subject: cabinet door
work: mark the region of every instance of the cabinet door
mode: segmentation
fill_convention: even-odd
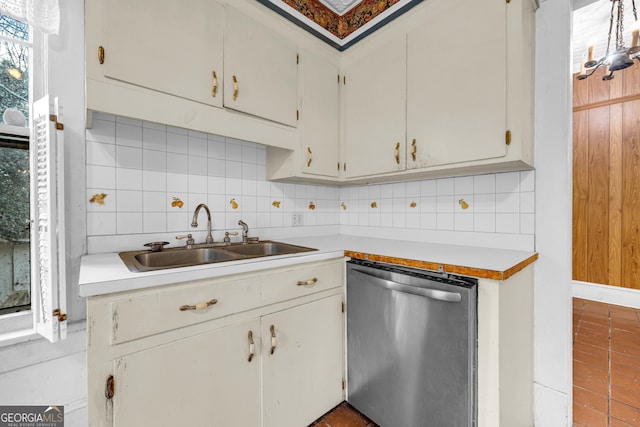
[[[113,414],[114,426],[195,426],[199,425],[253,427],[260,425],[259,356],[248,362],[249,348],[248,333],[252,330],[256,344],[255,351],[259,355],[259,319],[216,330],[120,358],[114,361],[115,393],[113,399]]]
[[[291,126],[297,126],[297,49],[295,41],[288,40],[269,28],[231,7],[226,7],[226,22],[224,60],[225,79],[224,103],[226,107]]]
[[[506,155],[505,133],[506,109],[506,3],[493,0],[431,0],[427,6],[429,13],[425,13],[425,21],[417,28],[408,33],[407,75],[407,168],[418,168],[499,157]],[[415,161],[412,153],[415,138]]]
[[[301,169],[304,173],[334,177],[338,177],[338,77],[339,71],[338,66],[306,50],[301,53],[300,73],[301,71],[302,103],[301,113],[302,131],[301,158],[302,162]]]
[[[104,64],[104,76],[218,107],[222,107],[222,84],[223,7],[214,1],[200,1],[187,4],[170,0],[109,0],[106,9],[106,40]],[[214,90],[217,79],[218,87]]]
[[[406,35],[396,37],[368,54],[349,63],[344,69],[346,80],[344,87],[344,101],[346,177],[355,177],[405,170],[405,136],[406,62]]]
[[[343,316],[341,310],[342,296],[334,296],[263,317],[261,323],[263,346],[262,354],[263,378],[263,427],[298,427],[308,425],[324,413],[342,401],[343,397],[342,385],[343,375]],[[273,354],[270,353],[272,324],[275,336],[275,348]]]

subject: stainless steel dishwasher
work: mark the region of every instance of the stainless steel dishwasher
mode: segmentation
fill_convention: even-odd
[[[423,270],[365,261],[352,260],[347,263],[347,320],[348,402],[381,427],[464,427],[476,425],[477,414],[476,403],[477,280]]]

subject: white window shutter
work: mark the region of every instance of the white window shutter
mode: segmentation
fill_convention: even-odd
[[[62,108],[58,98],[51,98],[47,95],[33,103],[30,151],[31,155],[31,189],[32,193],[31,214],[31,251],[32,303],[35,331],[50,341],[55,342],[66,338],[67,327],[66,316],[66,292],[64,218],[64,144],[62,118]]]

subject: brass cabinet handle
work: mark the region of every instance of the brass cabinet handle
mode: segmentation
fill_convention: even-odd
[[[317,278],[313,278],[313,279],[305,281],[298,281],[297,284],[299,286],[308,286],[317,283],[318,279]]]
[[[398,142],[395,147],[395,155],[396,163],[399,164],[400,164],[400,152],[399,154],[400,148],[400,143]]]
[[[313,159],[313,155],[312,151],[310,147],[307,147],[308,154],[308,158],[307,167],[310,167]]]
[[[217,299],[212,299],[208,301],[203,303],[199,303],[195,305],[183,305],[179,307],[180,312],[181,311],[196,310],[203,309],[216,304],[218,302]]]
[[[255,347],[253,337],[253,332],[250,330],[248,333],[249,347],[249,351],[248,362],[251,362],[255,354]]]
[[[411,148],[412,161],[416,161],[417,153],[417,148],[416,144],[417,144],[415,137],[412,141]]]
[[[270,354],[274,354],[277,344],[276,337],[275,329],[274,325],[270,325],[271,339],[271,345]]]
[[[98,59],[100,64],[104,64],[105,50],[103,46],[99,46],[98,49]]]
[[[212,97],[216,97],[217,93],[218,85],[218,80],[216,71],[212,71],[213,81],[212,94],[211,92]]]
[[[237,98],[239,93],[239,87],[237,79],[235,75],[233,75],[233,88],[234,86],[233,99],[234,101],[238,99]]]

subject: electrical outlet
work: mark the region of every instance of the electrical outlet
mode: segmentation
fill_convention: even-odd
[[[304,220],[304,214],[302,213],[293,213],[292,220],[292,225],[295,226],[303,226]]]

